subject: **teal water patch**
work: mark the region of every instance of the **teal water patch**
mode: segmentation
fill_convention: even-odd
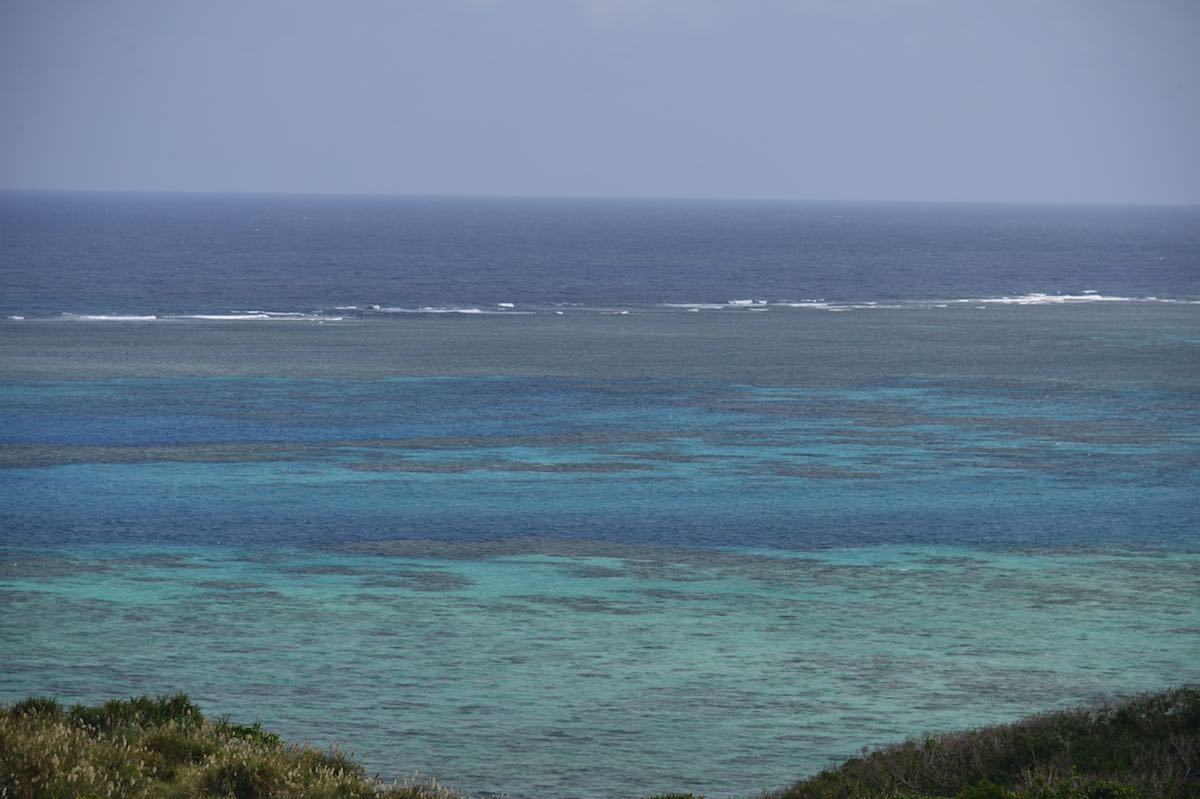
[[[397,536],[488,537],[543,535],[708,546],[807,547],[889,542],[946,543],[1160,543],[1195,546],[1199,467],[1195,393],[1184,386],[1023,383],[1010,376],[977,385],[958,379],[896,379],[838,387],[732,385],[712,380],[507,378],[443,379],[187,378],[13,381],[1,387],[0,522],[18,543],[150,542],[291,545]]]
[[[145,692],[185,690],[209,713],[262,722],[292,739],[342,744],[386,776],[422,770],[470,793],[502,792],[515,797],[615,796],[688,789],[713,796],[744,795],[780,785],[872,744],[898,740],[912,733],[1009,720],[1036,710],[1200,679],[1194,655],[1200,647],[1200,556],[1188,552],[1107,548],[1025,550],[896,545],[799,551],[711,550],[545,539],[474,542],[387,541],[347,544],[335,549],[130,546],[7,548],[3,551],[0,698],[7,702],[34,693],[80,702]]]
[[[717,797],[775,787],[868,745],[921,731],[1012,719],[1043,708],[1196,680],[1200,460],[1195,307],[1136,307],[836,314],[692,314],[361,321],[341,326],[6,324],[0,342],[0,700],[51,692],[69,701],[183,689],[211,713],[262,721],[295,740],[339,741],[386,775],[435,771],[463,790],[545,798],[693,790]]]

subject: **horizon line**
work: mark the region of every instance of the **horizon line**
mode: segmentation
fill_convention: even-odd
[[[735,195],[731,196],[635,195],[604,194],[476,193],[310,191],[181,189],[82,188],[0,186],[0,194],[83,194],[106,195],[156,195],[230,197],[426,200],[505,200],[587,202],[633,202],[787,204],[830,205],[915,205],[948,206],[1138,207],[1200,208],[1200,199],[1193,201],[1137,200],[973,199],[889,199]]]

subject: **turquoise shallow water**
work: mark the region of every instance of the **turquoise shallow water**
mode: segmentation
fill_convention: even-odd
[[[415,768],[471,790],[522,796],[616,796],[670,789],[739,796],[787,782],[868,745],[893,741],[917,732],[994,722],[1108,693],[1130,693],[1193,678],[1200,633],[1197,555],[1125,550],[1031,551],[903,545],[796,552],[742,552],[518,540],[485,544],[380,541],[343,550],[121,547],[7,551],[3,583],[5,665],[0,694],[14,696],[35,690],[86,701],[147,690],[187,690],[207,712],[260,720],[291,738],[352,748],[373,769],[393,777]]]
[[[1010,720],[1044,708],[1200,680],[1200,499],[1200,317],[1195,306],[1120,304],[1097,307],[670,314],[355,320],[343,324],[0,322],[0,701],[43,693],[74,702],[182,689],[211,714],[260,721],[290,738],[345,745],[383,775],[431,772],[472,794],[502,792],[515,797],[634,796],[673,789],[737,796],[780,785],[869,746],[924,731]]]

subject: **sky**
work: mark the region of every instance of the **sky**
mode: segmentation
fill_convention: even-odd
[[[1200,0],[202,0],[0,0],[0,188],[462,195],[781,198],[880,201],[1200,203]]]

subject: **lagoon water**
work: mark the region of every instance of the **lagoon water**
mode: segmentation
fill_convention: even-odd
[[[780,785],[859,751],[919,732],[1014,719],[1033,711],[1200,679],[1200,449],[1200,212],[1195,209],[990,207],[6,194],[0,203],[0,456],[0,701],[48,693],[70,702],[183,689],[209,714],[259,721],[292,739],[341,744],[388,778],[421,770],[469,793],[525,797],[635,796],[674,789],[737,796]]]

